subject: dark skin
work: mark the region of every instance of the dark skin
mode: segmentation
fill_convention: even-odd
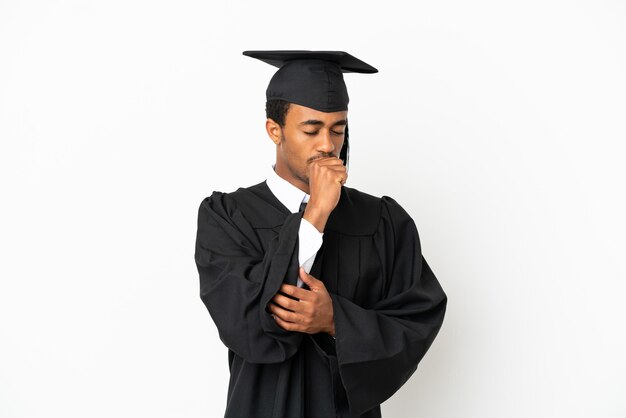
[[[276,159],[275,170],[278,175],[311,196],[302,217],[323,233],[329,215],[338,203],[342,186],[348,178],[346,168],[338,157],[344,141],[344,133],[347,122],[347,111],[331,112],[324,112],[291,103],[285,117],[285,125],[281,126],[269,117],[266,122],[267,133],[276,146]],[[301,267],[298,272],[301,279],[311,290],[283,283],[279,291],[267,306],[279,326],[287,330],[312,334],[323,332],[335,336],[334,316],[331,297],[322,281],[309,274]]]

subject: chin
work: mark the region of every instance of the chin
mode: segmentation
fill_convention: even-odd
[[[302,174],[297,177],[297,178],[304,183],[308,185],[310,180],[307,174]]]

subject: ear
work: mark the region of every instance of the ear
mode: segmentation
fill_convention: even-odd
[[[266,130],[271,140],[277,145],[281,144],[282,138],[282,130],[279,124],[272,119],[267,117],[266,124]]]

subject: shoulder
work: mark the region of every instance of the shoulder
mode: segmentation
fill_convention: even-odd
[[[210,195],[203,198],[200,204],[200,212],[213,212],[217,214],[226,215],[232,213],[236,206],[232,197],[232,192],[225,192],[213,190]]]
[[[375,206],[379,206],[382,198],[362,191],[355,188],[349,187],[344,185],[342,188],[342,193],[341,200],[345,203],[357,205]]]
[[[400,223],[412,223],[413,221],[410,215],[400,203],[395,199],[386,195],[381,197],[381,202],[382,210],[381,217],[387,217],[393,222],[397,224]]]
[[[400,215],[410,217],[406,211],[397,200],[387,195],[377,196],[364,192],[354,188],[343,186],[341,199],[343,204],[355,208],[359,208],[359,210],[363,210],[367,213],[374,214],[379,217],[384,215],[384,212],[392,212],[393,215]]]
[[[245,194],[245,188],[238,188],[237,190],[228,192],[213,190],[210,195],[204,197],[200,203],[199,209],[200,213],[207,212],[218,216],[230,218],[237,209],[237,202],[242,199],[242,194]]]
[[[381,228],[385,222],[398,223],[403,223],[408,220],[412,221],[409,215],[399,203],[391,197],[386,195],[380,196],[376,196],[351,187],[343,186],[339,203],[335,211],[331,215],[327,224],[327,229],[351,235],[369,235],[373,234]]]
[[[233,191],[227,192],[213,190],[210,195],[204,197],[201,203],[201,206],[221,205],[231,207],[236,206],[238,202],[243,202],[253,196],[255,191],[259,189],[263,182],[246,187],[240,187]]]
[[[235,219],[243,218],[255,228],[272,228],[280,225],[284,222],[285,214],[267,187],[265,181],[246,187],[242,187],[230,192],[213,191],[211,195],[203,199],[200,207],[217,213],[224,218]]]

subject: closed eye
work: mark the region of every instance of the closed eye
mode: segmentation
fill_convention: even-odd
[[[304,131],[304,133],[310,136],[318,135],[319,131],[315,132],[308,132]],[[330,132],[336,135],[342,135],[345,133],[343,132],[338,132],[332,131]]]

